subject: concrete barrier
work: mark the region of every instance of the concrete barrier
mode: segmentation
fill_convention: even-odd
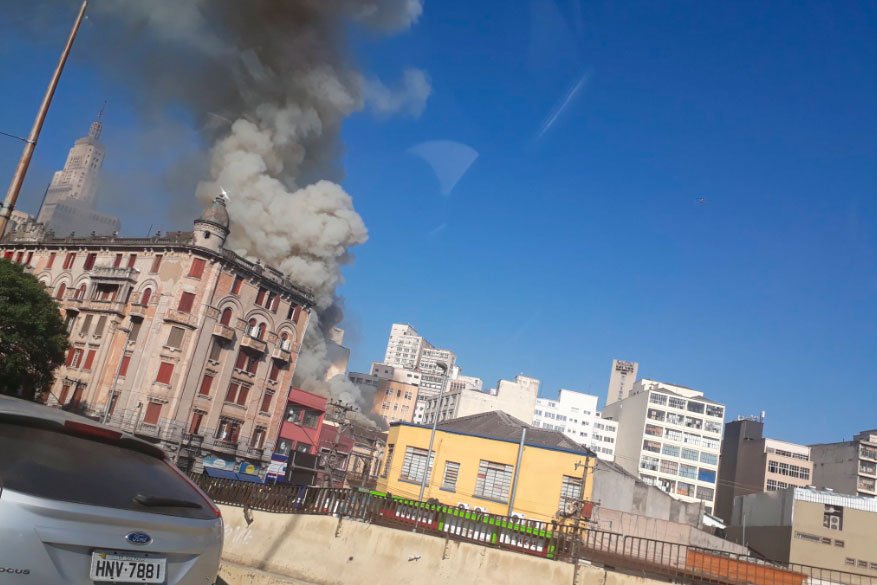
[[[432,585],[506,585],[510,583],[537,583],[547,585],[646,585],[657,582],[615,573],[609,575],[602,569],[581,564],[575,565],[428,535],[324,516],[274,514],[257,511],[248,512],[249,523],[241,508],[221,506],[225,525],[224,566],[221,574],[227,585],[282,585],[303,583],[317,585],[411,585],[425,583]]]

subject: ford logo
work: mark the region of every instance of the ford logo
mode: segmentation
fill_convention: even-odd
[[[151,536],[143,532],[131,532],[125,536],[127,541],[135,545],[145,545],[150,544],[153,540]]]

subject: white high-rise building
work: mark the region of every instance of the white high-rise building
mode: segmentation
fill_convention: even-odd
[[[630,393],[636,380],[638,369],[638,363],[636,362],[613,359],[610,373],[610,377],[605,405],[608,405],[616,401],[625,399]]]
[[[610,461],[614,459],[615,445],[617,434],[617,422],[603,419],[597,409],[599,397],[566,389],[561,389],[557,400],[538,398],[533,418],[533,426],[562,432],[568,437],[578,443],[590,447],[601,459]]]
[[[725,406],[704,397],[702,392],[681,386],[645,379],[636,383],[626,398],[611,403],[604,408],[603,416],[619,423],[614,460],[627,470],[681,500],[693,502],[703,501],[705,512],[710,513],[714,511],[719,457],[723,433]]]
[[[97,235],[109,235],[119,231],[120,225],[118,218],[100,213],[95,210],[95,199],[97,188],[98,175],[105,156],[105,149],[99,140],[102,130],[101,115],[91,125],[88,135],[78,139],[70,150],[63,169],[55,172],[36,220],[44,225],[47,231],[53,231],[57,237],[65,237],[72,233],[85,238],[93,232]]]
[[[522,421],[533,421],[540,380],[522,375],[518,375],[513,381],[501,380],[497,383],[497,387],[486,391],[471,389],[457,389],[445,392],[439,405],[439,396],[434,396],[424,399],[424,411],[420,422],[430,425],[437,414],[439,422],[460,417],[494,411],[502,411]]]

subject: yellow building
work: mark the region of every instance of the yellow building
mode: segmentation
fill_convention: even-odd
[[[492,411],[442,422],[438,425],[433,446],[434,466],[427,471],[427,453],[430,439],[431,427],[402,422],[391,423],[385,460],[376,488],[396,496],[417,499],[425,471],[428,478],[423,500],[435,499],[445,505],[466,507],[500,515],[517,515],[527,519],[549,521],[575,515],[581,507],[582,502],[590,499],[592,484],[590,473],[596,461],[594,453],[571,440],[561,433],[533,427],[501,411]],[[522,433],[526,430],[523,450],[520,445]],[[516,472],[520,450],[520,467]]]

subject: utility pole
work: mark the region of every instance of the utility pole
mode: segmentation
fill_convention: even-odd
[[[517,458],[514,474],[512,482],[511,491],[508,508],[508,516],[511,517],[513,513],[515,500],[523,453],[525,446],[527,427],[522,427],[522,431]]]
[[[57,86],[60,77],[69,55],[87,8],[88,0],[83,0],[80,10],[69,35],[68,39],[57,64],[39,109],[32,128],[25,145],[8,190],[4,203],[0,209],[0,238],[5,231],[9,219],[16,203],[30,163],[46,116]]]
[[[422,479],[419,492],[418,501],[423,502],[425,490],[428,478],[431,480],[431,470],[433,462],[433,456],[432,451],[441,407],[441,403],[448,380],[449,369],[447,365],[439,361],[435,366],[443,371],[444,375],[439,394],[436,400],[436,407],[433,419],[427,455],[427,462]]]

